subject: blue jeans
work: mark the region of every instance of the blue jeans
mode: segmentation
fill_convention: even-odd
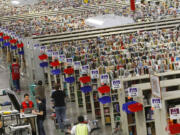
[[[43,104],[45,105],[45,111],[46,109],[46,98],[42,99],[41,99]]]
[[[13,80],[13,84],[16,89],[16,90],[20,90],[20,80]]]
[[[37,121],[38,131],[39,135],[46,135],[45,132],[43,124],[44,120],[37,119]]]
[[[60,107],[55,107],[56,116],[57,122],[58,120],[59,127],[60,129],[64,129],[64,124],[66,117],[66,107],[64,106]]]

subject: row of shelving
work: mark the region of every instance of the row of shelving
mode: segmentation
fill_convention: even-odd
[[[114,128],[116,123],[120,121],[120,116],[119,97],[118,93],[119,94],[117,89],[112,91],[108,94],[103,94],[99,93],[97,89],[101,86],[101,82],[100,82],[99,78],[93,79],[88,83],[84,84],[78,80],[80,77],[89,75],[91,77],[90,73],[86,74],[82,74],[79,70],[74,70],[74,74],[68,75],[64,73],[62,73],[65,69],[72,67],[73,66],[65,66],[62,62],[60,67],[51,67],[44,69],[47,71],[48,75],[46,75],[49,83],[50,89],[53,89],[53,87],[55,83],[60,83],[61,85],[61,89],[65,89],[71,102],[75,102],[76,106],[77,109],[82,108],[84,114],[91,113],[92,113],[92,118],[97,119],[101,118],[103,125],[110,125]],[[112,101],[110,104],[104,105],[99,102],[99,98],[103,96],[107,95],[111,97]],[[80,89],[85,86],[91,86],[92,88],[92,92],[87,93],[83,93]],[[65,84],[64,79],[70,77],[74,77],[76,82],[72,83],[66,83]],[[53,74],[48,71],[56,70],[61,69],[61,74],[55,75],[51,75]],[[50,59],[49,59],[49,63],[50,63],[54,60]],[[110,82],[108,85],[111,86]]]
[[[110,86],[110,93],[101,94],[97,89],[102,86],[100,76],[96,79],[91,79],[91,81],[85,84],[79,81],[79,78],[83,76],[91,76],[90,72],[83,74],[81,69],[75,69],[74,73],[70,75],[64,74],[64,69],[74,66],[72,64],[66,65],[69,62],[61,62],[55,67],[51,66],[44,68],[43,79],[45,75],[50,88],[52,90],[55,83],[60,83],[62,89],[65,89],[71,102],[75,102],[77,109],[82,108],[85,115],[92,112],[93,118],[101,118],[102,124],[103,126],[111,124],[113,130],[118,122],[122,121],[122,128],[125,135],[131,134],[136,135],[145,135],[143,133],[160,135],[161,134],[166,135],[164,128],[165,119],[163,125],[160,124],[160,118],[163,118],[163,111],[158,114],[157,110],[153,111],[151,110],[150,99],[152,97],[151,92],[150,80],[146,66],[152,66],[148,63],[154,63],[154,71],[164,72],[171,69],[171,72],[165,73],[159,73],[161,84],[162,87],[166,87],[166,92],[175,92],[180,89],[178,88],[180,80],[179,79],[180,75],[179,71],[172,71],[179,68],[175,59],[178,56],[179,50],[177,48],[180,46],[175,33],[173,39],[164,37],[165,42],[159,41],[157,42],[158,39],[153,40],[143,37],[136,40],[129,41],[131,35],[120,36],[119,33],[112,33],[112,36],[107,36],[102,38],[100,42],[96,35],[95,38],[91,40],[81,42],[76,40],[77,37],[73,38],[73,42],[63,42],[61,45],[57,44],[51,46],[56,46],[56,48],[50,48],[49,43],[46,49],[48,50],[61,52],[67,46],[71,46],[65,51],[67,54],[67,58],[72,57],[70,56],[77,57],[80,55],[84,55],[80,59],[82,65],[85,65],[87,59],[89,65],[94,59],[97,61],[95,66],[91,65],[90,66],[89,70],[99,68],[99,75],[107,73],[110,77],[107,85]],[[127,115],[126,113],[122,111],[122,105],[130,100],[127,98],[125,90],[131,86],[139,88],[139,99],[134,99],[143,104],[143,111]],[[112,89],[111,81],[115,79],[120,79],[122,87],[119,89]],[[111,99],[111,103],[105,104],[101,104],[98,99],[104,96],[109,96]],[[85,86],[92,86],[92,91],[85,94],[80,89]],[[74,83],[67,83],[63,80],[70,77],[75,77]],[[161,48],[157,51],[165,55],[159,57],[159,54],[155,56],[153,48]],[[139,63],[133,63],[132,58],[138,58],[133,60],[136,61],[139,57],[140,59],[139,67],[133,68],[133,66]],[[77,52],[70,51],[74,48],[82,50],[82,54],[73,55]],[[52,52],[47,61],[49,64],[55,60],[59,55],[52,59]],[[29,68],[34,67],[32,68],[37,70],[36,66],[29,64]],[[52,71],[58,71],[62,72],[58,74],[52,74]],[[137,38],[136,33],[137,29],[133,34],[135,40]],[[117,71],[119,72],[112,76],[112,72]],[[88,54],[88,56],[83,54],[83,50]],[[159,64],[160,57],[162,61],[163,64]],[[169,51],[173,48],[178,50],[173,51]],[[33,55],[37,56],[41,53],[34,54],[33,50]],[[164,51],[165,46],[169,46],[165,49],[169,52]],[[126,51],[130,54],[131,56],[126,55]],[[126,41],[125,42],[126,36],[129,36]],[[167,33],[162,30],[163,33],[168,34],[168,31]],[[87,47],[88,49],[83,48],[83,46]],[[110,58],[105,60],[104,57]],[[34,60],[31,55],[32,62]],[[115,66],[120,66],[119,69]],[[34,50],[34,43],[32,47]],[[37,68],[39,63],[37,61]],[[174,28],[174,25],[170,27]],[[81,37],[77,38],[81,40]],[[62,48],[58,47],[62,45]],[[156,62],[152,61],[156,59]],[[122,40],[118,39],[122,38]]]
[[[25,58],[27,59],[26,65],[27,64],[26,66],[28,67],[28,70],[32,70],[30,69],[33,64],[32,65],[32,60],[29,60],[29,58],[27,58],[28,57],[32,57],[30,56],[28,56]],[[38,75],[37,77],[36,74],[39,72],[35,73],[35,75],[34,74],[32,78],[31,76],[32,79],[30,80],[38,80],[39,79]],[[30,54],[34,54],[34,52],[28,51],[30,49],[25,49],[26,51],[26,55],[28,55],[28,52]],[[75,44],[78,44],[80,44],[78,42],[76,43],[76,41],[77,40],[76,37],[73,39],[73,41],[71,40],[70,43],[71,41],[73,42],[75,42]],[[35,47],[32,45],[33,46],[29,45],[31,46],[27,45],[27,48],[33,49]],[[111,35],[117,35],[121,33],[119,33],[115,32]],[[34,68],[32,69],[37,70],[37,67],[35,66],[32,67]],[[172,69],[173,67],[174,66],[170,66],[169,69]],[[32,42],[32,40],[31,40],[27,42]],[[35,41],[34,40],[32,44],[34,44]],[[57,43],[58,45],[60,41],[58,41]],[[47,44],[47,45],[51,44],[51,42]],[[104,36],[109,36],[107,35],[101,35]],[[94,37],[96,38],[99,36]],[[90,37],[92,37],[91,34]],[[132,69],[131,72],[133,72]],[[163,28],[165,28],[164,26]],[[125,34],[124,32],[123,34]],[[33,74],[32,72],[31,74]],[[174,28],[174,25],[173,26]]]
[[[120,118],[122,112],[116,108],[122,109],[121,108],[122,103],[119,98],[121,94],[121,92],[128,88],[132,86],[137,87],[140,89],[138,90],[143,90],[142,93],[142,101],[144,108],[144,113],[142,117],[144,117],[146,125],[147,132],[154,134],[155,134],[155,118],[154,113],[151,109],[151,107],[150,100],[152,96],[151,91],[149,76],[144,75],[138,78],[139,77],[134,77],[123,79],[121,77],[122,84],[124,84],[121,91],[120,90],[113,90],[108,94],[102,94],[97,91],[98,87],[100,87],[101,83],[100,79],[95,79],[91,80],[91,84],[89,83],[85,85],[79,81],[79,78],[83,75],[79,73],[81,72],[76,72],[79,70],[75,70],[76,76],[75,82],[76,86],[70,84],[68,89],[71,90],[67,93],[70,93],[70,99],[72,99],[72,94],[75,98],[76,96],[75,101],[77,105],[78,108],[82,106],[85,114],[89,113],[89,112],[93,114],[94,112],[94,118],[101,118],[103,124],[106,125],[111,124],[113,128],[114,127],[115,127],[116,122],[120,122],[121,116]],[[168,87],[167,92],[170,90],[171,91],[176,90],[179,88],[174,88],[174,86],[179,86],[180,71],[173,71],[171,72],[164,73],[160,73],[156,74],[161,78],[161,86],[164,87]],[[133,135],[138,134],[136,129],[138,128],[136,125],[136,119],[138,119],[136,115],[137,114],[126,115],[127,118],[128,130],[129,133],[133,132]],[[111,98],[111,103],[106,105],[99,103],[98,98],[103,96],[104,95],[109,95]],[[92,86],[93,91],[90,93],[85,94],[79,89],[84,86],[88,86],[88,85]],[[124,103],[130,101],[127,97],[126,95]],[[107,84],[110,85],[112,88],[111,84]],[[86,75],[88,74],[83,74]]]
[[[22,14],[18,15],[8,16],[4,16],[0,17],[0,19],[6,21],[10,20],[23,19],[29,19],[42,16],[44,15],[45,16],[50,16],[58,14],[70,14],[83,12],[88,10],[87,7],[87,5],[83,5],[80,7],[72,8],[68,9],[64,8],[66,9],[62,9],[57,11],[45,11],[45,12],[43,11],[35,13]],[[129,5],[123,2],[119,3],[115,2],[114,4],[114,1],[108,1],[111,3],[104,2],[106,3],[102,3],[99,5],[95,5],[91,4],[92,5],[88,6],[89,9],[97,11],[95,10],[99,9],[99,6],[105,7],[107,8],[111,8],[124,5]]]
[[[102,125],[107,125],[111,123],[112,128],[114,129],[116,124],[121,121],[123,122],[122,127],[124,134],[128,134],[132,132],[135,134],[141,135],[143,133],[140,131],[146,132],[148,127],[149,132],[153,122],[153,115],[150,110],[151,108],[149,103],[149,99],[141,99],[141,103],[146,106],[143,113],[140,115],[137,113],[129,115],[125,114],[121,109],[124,103],[128,102],[126,94],[126,89],[136,84],[136,88],[138,85],[140,89],[151,89],[149,76],[148,73],[144,73],[140,74],[135,72],[130,75],[130,72],[140,68],[140,66],[133,69],[124,67],[130,64],[134,64],[128,59],[133,58],[135,62],[138,60],[134,58],[141,58],[143,55],[134,55],[127,58],[122,50],[116,53],[118,54],[121,53],[123,54],[119,56],[115,54],[116,51],[110,51],[113,46],[111,40],[109,41],[109,38],[115,38],[116,37],[111,37],[107,38],[103,38],[108,41],[106,42],[107,46],[104,46],[104,50],[102,48],[101,50],[100,45],[104,43],[103,40],[99,41],[98,39],[91,40],[83,43],[83,44],[89,46],[89,50],[85,53],[81,53],[74,55],[74,63],[81,61],[79,69],[74,71],[73,77],[75,77],[75,83],[73,84],[67,85],[67,88],[70,99],[72,94],[74,95],[77,108],[82,107],[85,114],[91,112],[94,118],[101,117]],[[169,87],[175,84],[179,84],[178,81],[173,79],[174,77],[178,78],[180,77],[178,68],[168,68],[162,71],[166,73],[157,73],[160,77],[161,84],[168,88],[166,89],[173,91]],[[90,71],[97,68],[99,73],[97,79],[91,79],[91,81],[86,84],[82,84],[78,79],[83,76],[82,71],[82,67],[88,63],[89,65],[89,72],[84,74],[86,76],[91,76]],[[109,75],[109,82],[106,83],[111,89],[109,93],[103,94],[99,93],[98,88],[102,86],[100,76],[105,73]],[[85,50],[85,45],[84,49],[81,42],[79,42],[74,46],[75,42],[63,43],[60,45],[68,45],[72,48],[66,48],[67,55],[66,61],[72,54],[76,54],[71,50],[76,49]],[[171,48],[176,48],[178,53],[179,43],[174,44],[173,42],[167,42],[162,45],[149,45],[149,48],[146,50],[150,50],[156,46],[160,47],[163,51],[165,45],[166,46]],[[106,106],[100,103],[98,104],[97,100],[104,96],[110,96],[112,102],[107,104]],[[112,89],[112,79],[120,79],[122,87],[116,90]],[[91,86],[93,90],[87,94],[82,93],[80,89],[87,85]],[[162,57],[163,60],[167,58],[169,66],[179,61],[172,60],[172,55],[166,57]],[[159,59],[159,53],[151,59],[151,54],[153,51],[149,54],[150,56],[148,60],[153,61],[152,59],[157,60]],[[132,54],[136,51],[141,50],[141,47],[137,44],[135,44],[137,48],[133,51],[129,51],[128,53]],[[145,121],[145,126],[143,125],[141,130],[135,130],[140,128],[140,120]],[[146,93],[142,93],[141,96],[146,95],[143,97],[151,97],[150,91]],[[128,75],[120,73],[123,70],[129,72]],[[111,60],[119,60],[119,64],[114,62],[114,66]],[[61,75],[62,79],[69,77],[62,73]],[[130,49],[130,45],[131,43],[127,44],[127,49]],[[60,67],[62,68],[64,62],[62,62]],[[165,82],[164,78],[166,78],[168,83]],[[147,41],[143,41],[140,43],[144,43]],[[80,45],[79,49],[76,45]],[[167,53],[171,55],[171,51]],[[69,90],[71,86],[73,90]],[[176,54],[175,53],[173,57],[175,58]],[[65,65],[64,69],[68,67]],[[159,132],[155,130],[156,134]],[[59,51],[62,48],[58,48]],[[93,64],[93,60],[96,61]],[[108,64],[104,64],[106,61]],[[75,67],[72,64],[71,67]],[[115,67],[119,65],[119,68]],[[110,59],[105,59],[105,57],[108,58]],[[65,63],[68,64],[67,60]],[[65,70],[61,69],[62,72]],[[173,53],[175,52],[171,49]],[[147,54],[144,53],[143,56]],[[146,66],[145,64],[141,66]],[[154,129],[151,130],[154,132]],[[106,52],[103,51],[107,50]]]
[[[114,129],[117,123],[122,122],[122,129],[125,135],[131,134],[136,135],[144,135],[143,133],[150,132],[154,132],[158,135],[164,133],[153,129],[153,127],[157,125],[157,113],[152,114],[148,98],[143,100],[142,96],[150,98],[152,96],[148,93],[140,93],[140,103],[145,104],[142,112],[135,113],[128,115],[122,110],[123,103],[130,101],[126,95],[126,89],[134,85],[139,85],[140,90],[144,88],[150,90],[151,89],[149,75],[149,71],[147,68],[151,67],[158,72],[165,72],[170,70],[170,72],[164,73],[159,73],[159,76],[167,77],[171,84],[164,86],[168,87],[175,83],[179,84],[177,80],[173,81],[173,76],[180,77],[177,75],[179,71],[173,71],[175,70],[179,70],[177,63],[179,63],[178,56],[179,50],[178,35],[173,24],[172,28],[174,28],[171,32],[168,28],[163,26],[163,29],[154,30],[150,28],[153,31],[148,31],[149,33],[142,32],[136,30],[130,34],[128,33],[120,34],[115,32],[111,34],[104,34],[100,36],[99,35],[93,38],[88,38],[92,36],[90,35],[84,39],[80,40],[81,37],[75,37],[71,40],[59,43],[59,40],[52,40],[59,44],[53,44],[49,43],[44,46],[46,51],[43,52],[47,54],[50,50],[60,52],[56,57],[60,63],[56,68],[49,66],[44,70],[47,70],[50,89],[52,90],[53,84],[57,82],[61,84],[61,88],[66,90],[69,98],[73,102],[74,100],[78,110],[83,110],[83,114],[92,113],[93,118],[101,118],[102,124],[103,126],[111,124],[112,128]],[[110,87],[110,93],[101,94],[97,89],[102,86],[100,74],[109,74],[109,82],[105,83]],[[89,64],[89,71],[96,69],[99,71],[97,79],[92,79],[90,72],[82,74],[82,66],[87,64]],[[120,78],[121,88],[116,89],[112,89],[112,80]],[[111,103],[103,104],[99,102],[99,99],[105,96],[109,96],[111,100]],[[91,80],[85,84],[79,81],[79,78],[83,76],[91,76]],[[70,75],[65,74],[64,71],[68,66],[73,67],[75,71]],[[91,92],[85,94],[80,89],[85,86],[91,86],[92,90]],[[165,36],[161,39],[156,38],[154,32],[160,33],[165,35],[171,33],[169,37]],[[69,77],[74,77],[74,83],[67,83],[63,81]],[[53,76],[51,70],[60,69],[61,73]],[[80,66],[77,70],[74,65],[76,61],[80,61]],[[65,53],[65,61],[61,62],[60,55]],[[51,58],[54,54],[48,54],[50,58],[47,62],[49,63],[54,62]],[[73,58],[73,64],[66,61],[70,58]],[[163,82],[163,77],[159,79]],[[37,54],[41,55],[42,53]]]
[[[25,71],[25,66],[24,51],[22,47],[17,47],[16,45],[17,45],[21,46],[19,45],[23,44],[20,40],[16,40],[12,37],[11,36],[7,36],[7,35],[0,32],[0,53],[2,58],[5,58],[2,60],[6,61],[6,63],[10,64],[12,63],[14,58],[17,60],[21,67],[21,72],[24,73]]]
[[[168,133],[165,129],[167,125],[166,119],[168,119],[168,117],[163,117],[163,113],[169,113],[167,107],[168,106],[164,106],[159,110],[152,110],[151,99],[153,96],[151,90],[150,81],[146,80],[150,78],[148,76],[144,77],[143,76],[139,77],[139,79],[136,77],[127,78],[123,80],[124,88],[124,90],[129,87],[137,87],[139,92],[138,98],[134,98],[134,100],[139,102],[143,104],[143,110],[142,112],[138,112],[134,114],[124,114],[124,116],[127,116],[127,124],[129,125],[126,133],[133,134],[133,135],[142,134],[142,132],[146,132],[149,135],[157,135],[161,133],[165,134],[169,134]],[[178,71],[172,71],[174,72],[162,73],[156,74],[159,76],[161,89],[165,89],[161,92],[164,93],[173,92],[178,94],[178,91],[180,87],[180,82],[179,84],[180,78],[180,72]],[[163,106],[167,100],[166,96],[162,96],[162,102]],[[171,95],[168,96],[168,100],[176,98],[180,97],[179,96],[175,97]],[[127,99],[127,94],[124,99],[125,103],[129,101],[131,100]],[[165,118],[159,122],[159,118],[163,118],[161,117]],[[122,119],[126,120],[126,117]],[[161,129],[161,130],[158,129],[162,128]]]

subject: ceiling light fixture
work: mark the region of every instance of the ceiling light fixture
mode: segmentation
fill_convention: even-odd
[[[90,18],[86,20],[87,22],[97,25],[103,25],[104,22],[99,20],[95,20],[95,19]]]
[[[11,3],[15,5],[21,4],[20,3],[20,2],[16,0],[11,1]]]

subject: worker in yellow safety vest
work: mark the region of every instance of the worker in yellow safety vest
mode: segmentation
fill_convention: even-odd
[[[84,122],[84,117],[83,116],[79,116],[78,118],[79,124],[76,125],[72,127],[71,132],[72,135],[88,135],[91,130],[90,126],[88,126],[90,125]]]

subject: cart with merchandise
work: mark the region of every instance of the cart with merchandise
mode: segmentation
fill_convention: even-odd
[[[32,135],[32,132],[31,125],[22,121],[22,119],[20,119],[20,113],[19,115],[18,111],[14,111],[16,110],[12,111],[5,111],[0,112],[0,120],[2,123],[2,130],[4,135],[15,135],[13,134],[20,135]]]

